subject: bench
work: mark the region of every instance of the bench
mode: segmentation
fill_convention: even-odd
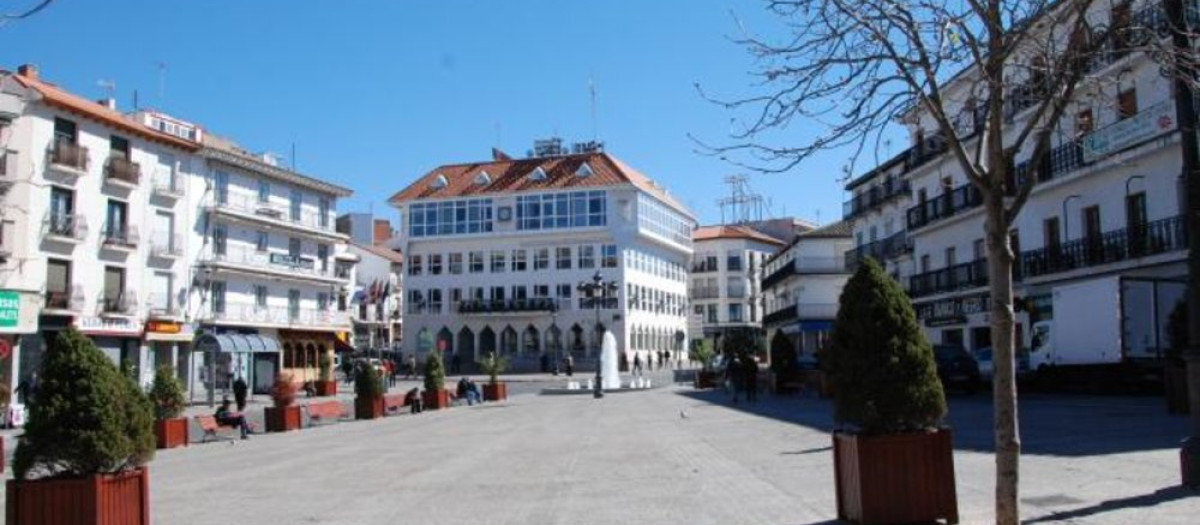
[[[388,394],[383,396],[384,413],[387,414],[399,413],[402,408],[406,406],[406,394]]]
[[[310,403],[304,406],[309,414],[310,426],[317,422],[329,420],[335,422],[339,420],[347,415],[345,408],[341,402],[332,400],[320,402]]]
[[[201,443],[207,442],[210,438],[215,440],[221,438],[221,432],[223,428],[226,432],[224,438],[230,440],[234,439],[232,433],[237,431],[236,427],[220,425],[213,415],[198,415],[193,417],[203,432]]]

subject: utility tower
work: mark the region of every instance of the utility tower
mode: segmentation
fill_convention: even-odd
[[[722,224],[742,224],[762,221],[764,217],[764,211],[767,207],[763,196],[752,191],[745,175],[731,175],[724,178],[724,182],[730,187],[729,197],[718,199],[717,203],[721,210]]]

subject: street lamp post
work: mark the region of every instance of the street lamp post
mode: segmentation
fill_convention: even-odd
[[[595,313],[596,351],[596,372],[594,388],[594,398],[603,398],[601,349],[602,339],[599,331],[600,325],[600,307],[604,299],[617,297],[618,285],[615,281],[604,281],[601,272],[597,271],[590,281],[583,281],[577,286],[577,290],[583,295],[591,299]]]
[[[558,376],[560,371],[559,365],[560,361],[559,348],[559,340],[560,336],[558,332],[556,332],[557,326],[556,321],[557,309],[556,306],[551,309],[552,323],[549,329],[552,336],[554,356],[554,365],[552,371],[552,376]]]

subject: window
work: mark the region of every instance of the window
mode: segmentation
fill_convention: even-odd
[[[711,324],[715,324],[719,322],[718,319],[717,304],[710,304],[706,305],[707,311],[706,322]]]
[[[329,294],[326,292],[317,292],[317,307],[318,311],[323,312],[327,311],[329,308]]]
[[[172,292],[173,288],[173,274],[168,272],[154,272],[152,275],[151,294],[150,298],[151,302],[151,310],[156,312],[169,313],[173,311],[173,306],[174,300]]]
[[[931,268],[931,263],[929,254],[923,254],[920,259],[920,272],[923,273],[929,272]]]
[[[645,193],[639,193],[637,213],[639,230],[685,245],[691,245],[692,221]]]
[[[739,303],[728,304],[728,316],[729,322],[743,322],[743,305]]]
[[[429,289],[429,312],[435,314],[440,314],[442,307],[442,289]]]
[[[617,268],[617,250],[616,245],[603,245],[601,250],[602,264],[602,268]]]
[[[131,150],[129,141],[125,138],[116,135],[112,135],[110,138],[110,155],[115,158],[119,158],[125,160],[131,160]]]
[[[58,235],[65,235],[69,236],[73,235],[75,228],[74,210],[73,206],[74,200],[74,193],[67,189],[56,187],[51,187],[50,200],[50,222],[49,227],[51,232]]]
[[[727,262],[726,267],[727,271],[742,271],[742,259],[739,251],[729,251],[727,254]]]
[[[1043,225],[1044,245],[1047,247],[1052,247],[1056,248],[1061,244],[1061,239],[1059,221],[1059,217],[1051,217],[1044,220]]]
[[[1101,226],[1100,207],[1095,205],[1086,207],[1081,210],[1083,226],[1083,235],[1085,239],[1092,240],[1098,240],[1101,236]]]
[[[296,289],[290,289],[288,296],[288,319],[293,322],[299,319],[300,315],[300,304],[301,292]]]
[[[226,172],[217,170],[215,174],[215,195],[216,203],[220,205],[228,204],[229,188],[229,174]]]
[[[415,314],[424,312],[425,302],[422,292],[419,290],[409,290],[408,309],[408,313]]]
[[[292,190],[290,194],[290,199],[289,216],[292,221],[301,221],[301,216],[302,196],[299,190]]]
[[[579,191],[575,192],[517,196],[517,230],[555,229],[575,227],[606,226],[606,196],[604,191]]]
[[[527,291],[527,287],[524,285],[514,285],[512,288],[512,298],[515,300],[524,300],[528,298]]]
[[[321,197],[318,202],[318,226],[322,228],[328,228],[329,224],[329,218],[331,206],[331,202],[329,198]]]
[[[267,252],[269,244],[269,233],[265,231],[256,231],[256,251],[261,253],[262,252]]]
[[[270,184],[267,180],[259,179],[258,182],[258,188],[257,199],[259,203],[268,203],[270,199]]]
[[[448,255],[449,261],[449,274],[454,275],[459,275],[463,273],[463,253],[451,253]]]
[[[571,251],[570,247],[556,247],[556,269],[571,269],[572,265],[571,256]]]
[[[71,274],[71,262],[67,260],[48,259],[47,263],[46,308],[65,309],[70,308]]]
[[[549,297],[549,285],[533,285],[533,296],[536,298],[545,298]]]
[[[1077,138],[1091,132],[1094,128],[1094,119],[1092,110],[1090,108],[1081,111],[1076,114],[1075,126]]]
[[[418,276],[422,275],[423,269],[423,257],[420,255],[410,255],[408,263],[408,274],[411,276]]]
[[[227,252],[227,233],[225,225],[221,224],[213,226],[213,249],[214,255],[221,256],[225,256]]]
[[[595,267],[596,260],[595,259],[595,247],[591,245],[582,245],[577,247],[578,259],[578,268],[583,269],[591,269]]]
[[[544,270],[549,268],[549,248],[540,248],[535,250],[534,261],[534,270]]]
[[[983,260],[986,256],[986,250],[985,243],[984,239],[976,239],[973,243],[973,255],[975,260]]]
[[[408,213],[409,235],[413,237],[486,233],[491,232],[493,227],[493,211],[491,199],[468,199],[431,203],[417,203],[410,206]]]
[[[255,299],[255,304],[256,308],[267,308],[268,287],[264,285],[257,285],[253,285],[253,291]]]
[[[490,255],[490,271],[493,273],[502,273],[505,271],[506,261],[506,253],[502,250],[493,250]]]
[[[211,305],[211,311],[215,314],[223,314],[226,310],[226,283],[223,281],[210,281]]]
[[[64,142],[72,144],[76,143],[77,139],[77,127],[75,122],[69,120],[56,117],[54,125],[54,138],[56,143],[60,142]]]
[[[1147,223],[1146,198],[1145,192],[1139,192],[1126,196],[1126,227],[1132,230],[1139,230]]]
[[[484,269],[484,252],[480,251],[469,252],[469,273],[482,273]]]
[[[295,259],[299,258],[301,253],[302,245],[302,241],[298,238],[289,238],[289,247],[288,252],[289,256]]]
[[[523,272],[527,270],[527,251],[523,249],[517,249],[512,251],[512,272]]]
[[[945,249],[945,267],[949,267],[953,266],[957,264],[956,257],[956,247],[949,247]]]
[[[107,204],[105,227],[103,235],[106,242],[114,242],[124,244],[129,241],[127,230],[127,203],[110,199]]]
[[[490,299],[494,301],[503,301],[505,298],[505,287],[501,286],[494,286],[490,288]]]
[[[449,299],[451,305],[456,305],[462,301],[462,288],[450,288]]]
[[[572,286],[569,284],[558,284],[557,287],[557,297],[560,299],[564,299],[569,300],[572,296]]]
[[[442,275],[442,254],[429,254],[429,271],[430,275]]]
[[[317,256],[319,263],[320,272],[327,272],[328,270],[329,246],[325,244],[317,244]]]
[[[1118,120],[1123,120],[1137,114],[1138,110],[1136,88],[1130,88],[1119,93],[1117,100],[1117,104],[1116,111]]]

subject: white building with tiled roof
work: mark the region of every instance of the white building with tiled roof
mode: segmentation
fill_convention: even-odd
[[[762,286],[767,313],[763,323],[773,349],[778,339],[787,340],[800,360],[811,360],[825,345],[838,309],[839,297],[850,275],[845,253],[854,246],[851,224],[844,220],[799,235],[785,248],[764,262]]]
[[[455,353],[466,366],[493,351],[510,357],[517,368],[536,368],[570,352],[580,365],[596,356],[597,303],[581,296],[576,286],[597,274],[619,285],[617,298],[598,302],[599,328],[612,330],[626,359],[668,349],[676,354],[687,346],[687,266],[691,258],[694,216],[662,187],[606,152],[592,152],[513,159],[498,153],[492,161],[445,165],[430,171],[388,200],[400,213],[400,233],[392,245],[406,254],[404,352],[422,355],[439,348],[449,360]]]
[[[784,246],[786,241],[764,233],[748,224],[706,226],[696,229],[692,235],[695,252],[689,276],[689,295],[691,310],[689,330],[692,339],[709,338],[718,343],[721,337],[733,330],[751,330],[756,333],[761,332],[764,313],[759,285],[762,275],[762,262]],[[795,231],[787,231],[788,235],[794,235]]]

